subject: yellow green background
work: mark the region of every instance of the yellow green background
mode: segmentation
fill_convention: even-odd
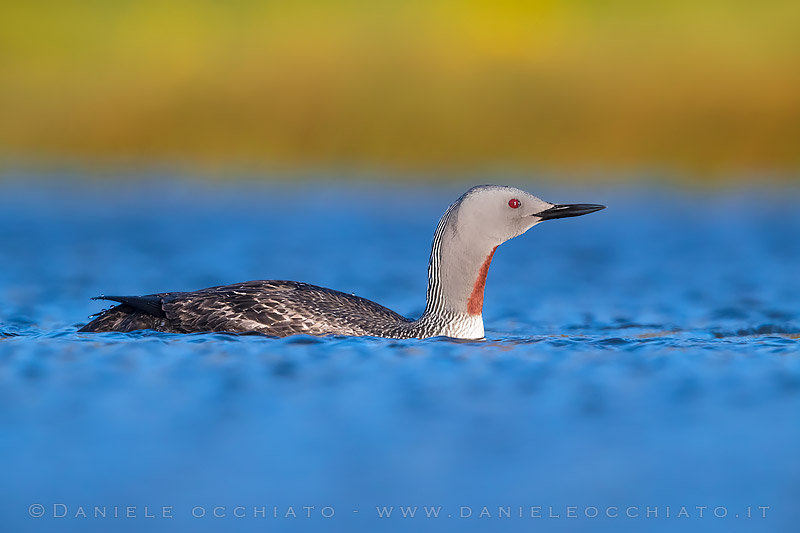
[[[800,4],[796,1],[693,0],[657,1],[335,1],[176,1],[80,0],[0,3],[0,161],[5,165],[43,165],[67,162],[82,165],[144,165],[164,161],[200,169],[354,169],[455,172],[496,168],[564,172],[664,172],[697,177],[792,175],[800,168]]]

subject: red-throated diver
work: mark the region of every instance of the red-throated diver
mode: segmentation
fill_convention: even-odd
[[[485,281],[495,249],[504,242],[522,234],[541,221],[583,215],[603,209],[603,205],[585,204],[558,205],[547,202],[519,189],[504,186],[484,185],[471,188],[450,206],[440,220],[434,235],[428,269],[427,306],[418,320],[408,319],[372,301],[356,296],[304,283],[288,281],[253,281],[204,289],[192,292],[175,292],[133,297],[101,296],[96,298],[121,303],[98,314],[97,318],[82,328],[81,332],[131,331],[144,329],[180,333],[203,332],[254,332],[281,337],[298,334],[315,335],[371,336],[393,338],[424,338],[438,336],[478,340],[484,336],[482,313]]]

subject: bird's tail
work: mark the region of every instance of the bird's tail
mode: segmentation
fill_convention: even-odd
[[[165,313],[162,307],[162,301],[160,295],[136,296],[108,296],[102,295],[92,299],[118,302],[121,304],[91,316],[93,320],[80,329],[79,332],[106,332],[113,331],[126,332],[145,329],[162,330],[164,323]]]

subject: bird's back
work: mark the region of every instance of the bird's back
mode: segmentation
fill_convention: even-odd
[[[141,329],[180,333],[221,331],[230,332],[254,332],[282,337],[299,334],[315,335],[382,336],[406,336],[396,332],[406,330],[411,321],[387,308],[367,299],[314,285],[291,281],[261,280],[208,288],[192,292],[163,293],[136,298],[106,297],[123,303],[102,313],[80,331],[94,332],[109,331],[130,331]]]

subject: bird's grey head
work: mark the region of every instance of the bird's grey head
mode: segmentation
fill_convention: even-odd
[[[522,234],[538,223],[547,220],[581,215],[593,212],[604,208],[604,206],[589,204],[581,204],[559,205],[548,202],[522,190],[513,187],[492,185],[482,185],[471,188],[456,202],[456,231],[466,233],[476,240],[484,240],[495,246]]]
[[[466,317],[443,334],[464,338],[480,338],[484,335],[482,317],[483,295],[487,274],[495,249],[504,242],[522,234],[535,225],[545,220],[582,215],[603,209],[602,205],[586,204],[557,205],[540,199],[522,190],[506,186],[482,185],[470,189],[450,206],[440,221],[434,236],[429,266],[428,303],[420,323],[428,319],[435,321],[443,315]]]

